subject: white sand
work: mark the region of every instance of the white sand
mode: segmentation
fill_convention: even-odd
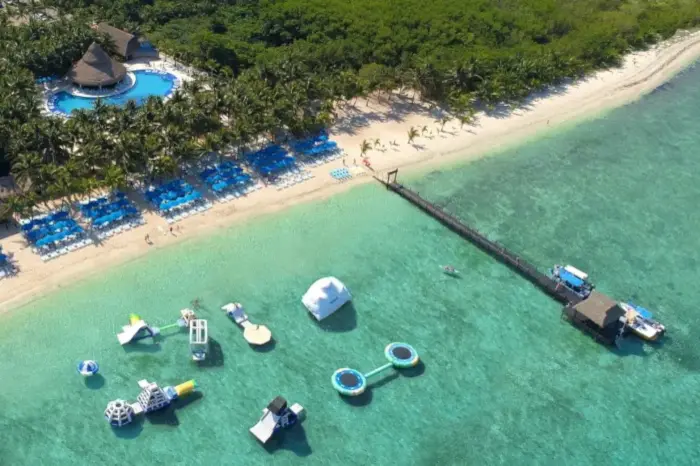
[[[439,132],[438,111],[432,111],[422,104],[411,104],[410,99],[396,96],[387,103],[386,99],[358,101],[354,109],[347,105],[332,131],[332,138],[347,152],[346,163],[353,166],[353,158],[360,164],[360,145],[363,140],[373,141],[380,137],[380,147],[367,152],[376,173],[399,167],[425,168],[437,164],[469,161],[491,151],[498,150],[566,122],[598,114],[602,111],[629,103],[662,84],[700,56],[700,33],[686,33],[650,50],[629,55],[620,68],[601,72],[587,79],[534,96],[520,109],[498,118],[481,114],[475,125],[462,128],[457,121],[446,123],[444,132]],[[150,251],[201,236],[253,216],[275,212],[297,203],[327,197],[361,183],[371,181],[371,176],[357,176],[349,182],[339,183],[329,176],[329,170],[342,166],[341,160],[313,169],[315,178],[280,192],[273,188],[265,188],[243,198],[224,204],[218,204],[208,212],[179,221],[180,230],[171,236],[167,222],[155,214],[145,213],[146,225],[110,238],[98,246],[92,246],[64,255],[45,264],[33,253],[18,233],[1,240],[5,250],[13,253],[20,268],[18,276],[0,281],[0,313],[14,308],[52,291],[98,273],[108,267],[138,258]],[[428,127],[426,133],[416,138],[413,145],[407,144],[407,131],[412,126],[417,128]],[[149,246],[143,238],[148,234],[154,244]]]

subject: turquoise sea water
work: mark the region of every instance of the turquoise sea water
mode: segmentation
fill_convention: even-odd
[[[0,404],[0,457],[4,465],[127,464],[327,465],[610,464],[615,465],[696,464],[698,455],[700,370],[695,293],[700,276],[699,156],[700,70],[690,70],[641,101],[591,121],[463,167],[402,180],[543,268],[557,262],[569,262],[588,272],[601,290],[620,299],[631,299],[651,309],[670,331],[664,345],[653,347],[629,340],[621,351],[608,350],[560,320],[559,306],[518,276],[394,196],[371,184],[342,195],[153,253],[3,316],[0,331]],[[170,386],[195,377],[203,395],[171,413],[148,418],[135,428],[115,433],[101,418],[106,403],[115,398],[134,400],[142,377]],[[123,349],[114,336],[133,311],[155,325],[169,324],[194,297],[200,298],[213,342],[210,363],[198,368],[189,359],[186,334],[176,334]],[[344,365],[366,371],[383,364],[383,346],[394,340],[410,342],[422,355],[422,370],[377,379],[368,396],[352,404],[340,398],[329,385],[332,371]],[[343,279],[354,293],[354,306],[320,325],[310,319],[299,300],[309,283],[329,273]],[[277,394],[306,407],[308,419],[268,447],[261,447],[248,432],[264,406]],[[245,304],[252,321],[268,325],[278,343],[268,352],[253,351],[218,307],[234,299]],[[84,357],[98,360],[103,378],[88,386],[75,371],[75,364]],[[455,264],[463,273],[459,280],[442,275],[439,264]]]
[[[103,99],[104,103],[111,105],[125,105],[129,100],[133,100],[139,105],[151,96],[165,97],[170,93],[173,87],[173,80],[175,77],[171,75],[167,78],[159,74],[151,73],[147,73],[143,71],[133,71],[136,78],[136,84],[125,92]],[[61,92],[56,95],[55,105],[57,109],[64,114],[69,114],[75,110],[93,108],[96,98],[78,97],[66,92]]]

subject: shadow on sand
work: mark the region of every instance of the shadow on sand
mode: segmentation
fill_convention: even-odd
[[[309,456],[312,452],[302,423],[299,423],[288,430],[283,430],[278,433],[263,446],[268,453],[272,454],[279,450],[288,450],[292,452],[297,456],[304,457]]]
[[[350,301],[343,306],[334,313],[321,321],[317,321],[309,312],[309,317],[316,322],[319,327],[325,331],[336,332],[340,333],[354,330],[357,326],[357,312],[352,301]]]

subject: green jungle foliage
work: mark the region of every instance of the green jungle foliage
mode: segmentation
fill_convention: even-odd
[[[45,0],[0,13],[0,169],[10,167],[23,192],[5,202],[5,214],[22,211],[53,197],[85,193],[97,187],[117,187],[132,179],[169,176],[207,152],[230,146],[243,147],[262,134],[273,139],[281,130],[298,136],[333,123],[335,103],[373,92],[407,89],[417,90],[423,98],[443,105],[456,117],[468,122],[476,109],[503,103],[516,104],[534,90],[610,66],[616,66],[624,53],[645,47],[700,22],[700,3],[696,0],[139,0]],[[64,74],[94,39],[109,47],[108,39],[96,36],[87,24],[100,20],[149,38],[161,51],[208,73],[208,77],[180,91],[166,104],[154,99],[141,108],[116,109],[100,105],[92,112],[81,111],[67,121],[40,115],[40,92],[33,82],[38,77]],[[12,25],[8,18],[50,6],[59,13],[60,20]]]

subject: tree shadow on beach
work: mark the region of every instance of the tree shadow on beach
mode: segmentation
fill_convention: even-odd
[[[302,423],[299,423],[288,430],[281,430],[263,446],[268,453],[272,454],[279,450],[289,450],[297,456],[304,457],[308,456],[313,452],[308,442],[307,436]]]
[[[334,313],[321,321],[317,321],[309,312],[309,317],[316,322],[319,327],[325,331],[342,333],[354,330],[357,326],[357,312],[352,301],[350,301],[344,305]]]

